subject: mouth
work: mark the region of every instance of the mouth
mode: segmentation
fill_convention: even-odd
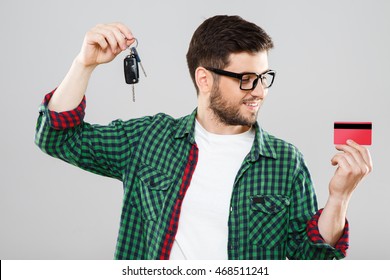
[[[253,100],[249,101],[243,101],[243,103],[248,109],[252,110],[256,110],[258,109],[260,105],[260,101],[256,101]]]

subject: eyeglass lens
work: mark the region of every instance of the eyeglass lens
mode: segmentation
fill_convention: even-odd
[[[255,88],[258,83],[258,76],[255,74],[253,74],[249,73],[242,76],[241,83],[241,89],[245,90],[249,90]],[[264,88],[268,88],[272,83],[273,79],[273,75],[268,73],[264,74],[262,76],[261,82]]]

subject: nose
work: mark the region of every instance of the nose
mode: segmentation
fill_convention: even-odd
[[[253,97],[257,97],[263,99],[267,94],[268,89],[265,89],[261,83],[261,81],[259,80],[256,86],[250,93]]]

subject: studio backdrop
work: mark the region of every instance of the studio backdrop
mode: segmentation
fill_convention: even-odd
[[[34,134],[39,105],[45,94],[59,85],[80,49],[85,33],[98,23],[121,22],[129,26],[139,41],[138,50],[148,77],[141,75],[139,83],[135,85],[136,102],[132,102],[132,88],[124,82],[122,62],[128,51],[122,53],[111,63],[99,66],[93,74],[87,92],[86,122],[106,124],[115,119],[128,119],[164,112],[175,117],[189,114],[197,106],[196,92],[189,75],[185,58],[190,39],[195,29],[208,17],[219,14],[238,15],[261,26],[274,39],[275,47],[269,54],[270,68],[277,71],[277,77],[259,114],[259,123],[268,132],[297,146],[304,155],[314,181],[320,207],[324,207],[328,194],[328,183],[335,170],[330,161],[336,151],[333,144],[333,122],[338,121],[368,121],[373,123],[373,144],[370,148],[375,170],[357,187],[349,206],[348,217],[350,225],[350,249],[347,259],[390,259],[390,246],[387,240],[390,235],[390,222],[387,215],[390,187],[388,175],[390,105],[390,2],[385,0],[363,1],[302,1],[212,1],[208,0],[190,1],[131,1],[75,1],[14,0],[0,2],[1,68],[0,98],[1,102],[0,173],[0,259],[113,259],[119,225],[123,192],[121,182],[88,173],[44,154],[34,144]]]

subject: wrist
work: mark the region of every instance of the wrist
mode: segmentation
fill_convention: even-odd
[[[327,201],[326,205],[334,207],[341,209],[347,209],[350,199],[350,195],[340,194],[330,194]]]
[[[72,66],[73,67],[77,69],[79,71],[81,71],[87,74],[91,74],[97,66],[99,64],[92,64],[94,65],[88,64],[86,64],[84,60],[78,54],[74,60]]]
[[[329,186],[329,197],[333,199],[333,200],[342,201],[349,201],[353,193],[353,189],[352,191],[333,184],[331,183]]]

